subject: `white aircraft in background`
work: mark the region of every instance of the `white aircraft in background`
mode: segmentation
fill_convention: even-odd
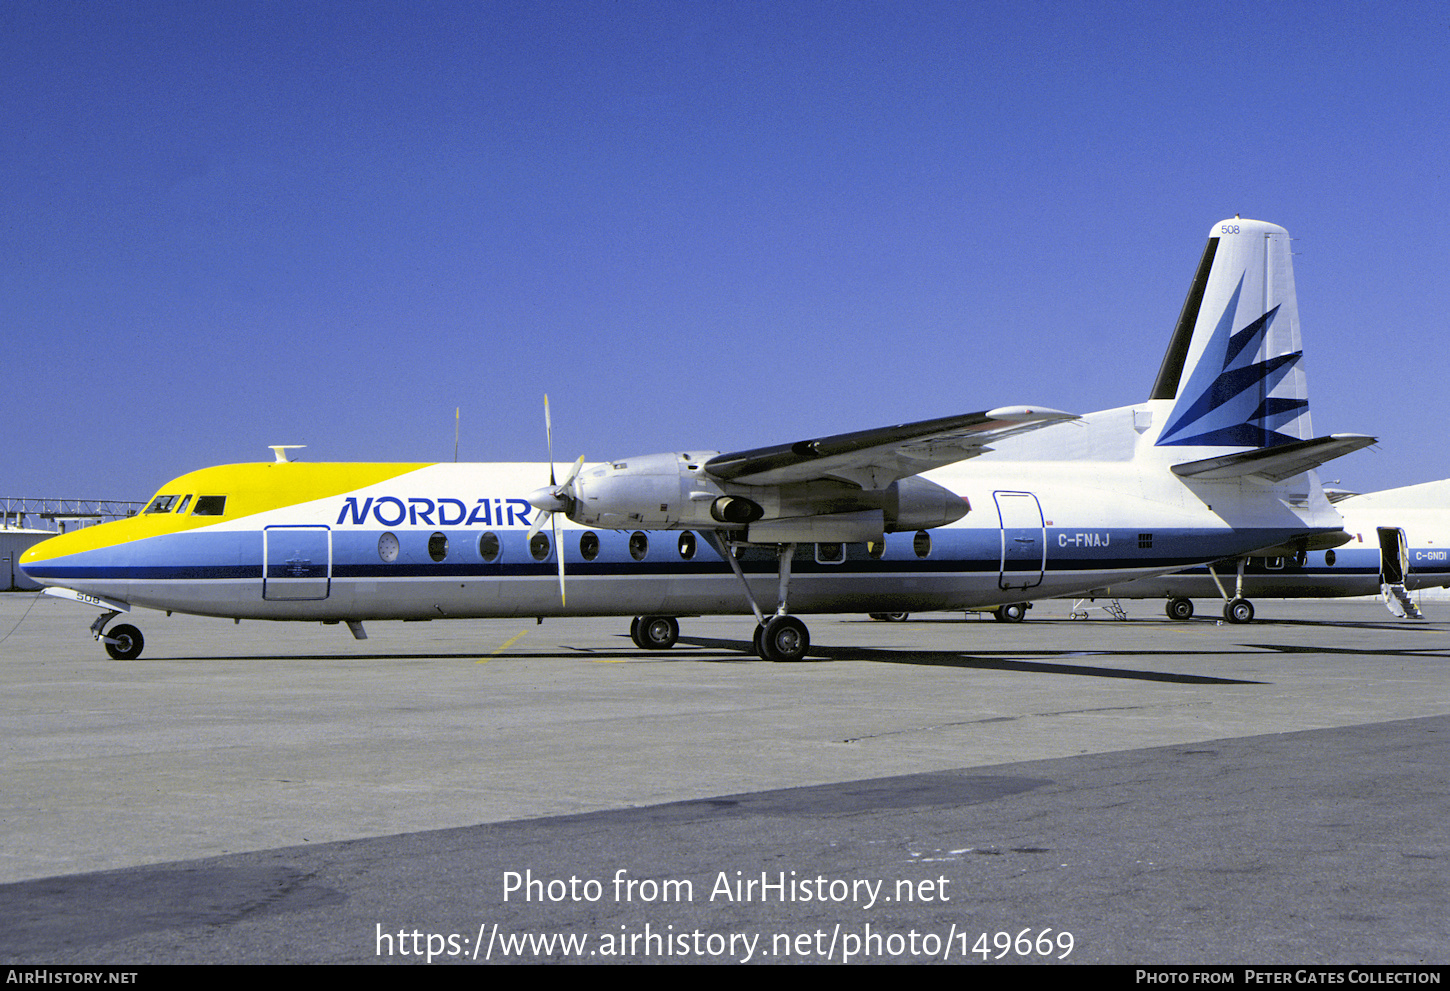
[[[1312,437],[1288,238],[1280,226],[1235,218],[1214,226],[1151,394],[1145,402],[1079,417],[1040,407],[1014,406],[725,454],[695,449],[574,466],[561,484],[545,464],[314,464],[285,461],[206,468],[166,483],[141,515],[46,540],[23,555],[21,569],[52,592],[104,609],[91,628],[114,658],[138,657],[143,635],[128,623],[101,632],[114,616],[136,607],[233,618],[343,622],[361,639],[366,621],[525,616],[633,616],[632,637],[641,648],[665,648],[677,641],[679,616],[754,612],[756,653],[771,660],[799,660],[810,649],[808,629],[795,613],[935,611],[1070,595],[1245,554],[1316,553],[1348,539],[1312,468],[1374,441],[1358,434]]]
[[[1400,617],[1421,618],[1410,591],[1450,586],[1450,479],[1364,494],[1330,493],[1331,500],[1343,518],[1348,539],[1343,545],[1319,552],[1297,551],[1292,554],[1252,554],[1175,574],[1130,582],[1107,589],[1102,596],[1117,599],[1165,598],[1168,617],[1185,621],[1194,615],[1193,597],[1223,598],[1226,618],[1243,623],[1254,616],[1248,593],[1263,598],[1303,598],[1381,595],[1392,614]]]

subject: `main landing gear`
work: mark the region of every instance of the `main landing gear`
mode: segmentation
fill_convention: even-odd
[[[1226,622],[1240,625],[1252,622],[1254,615],[1254,608],[1251,602],[1243,596],[1244,574],[1248,557],[1239,557],[1236,562],[1236,580],[1233,596],[1228,594],[1219,578],[1213,564],[1208,565],[1209,572],[1224,599],[1223,615]]]
[[[1255,613],[1254,607],[1251,601],[1240,596],[1226,597],[1223,609],[1224,620],[1235,625],[1249,624],[1253,620]],[[1195,612],[1193,602],[1185,597],[1174,597],[1167,600],[1165,610],[1167,616],[1176,621],[1185,621],[1192,618]]]
[[[1171,619],[1178,621],[1185,621],[1192,618],[1195,611],[1192,599],[1179,596],[1169,598],[1165,605],[1166,615]]]
[[[661,650],[670,648],[677,642],[679,634],[679,623],[674,617],[664,616],[638,616],[633,619],[630,629],[630,636],[634,643],[642,649]]]
[[[757,624],[753,634],[753,651],[763,659],[775,661],[793,661],[802,659],[808,651],[810,643],[809,633],[804,623],[795,616],[778,615],[770,618],[763,624]],[[638,616],[631,621],[630,638],[641,649],[664,650],[674,646],[680,636],[677,618],[666,616]]]
[[[788,614],[787,603],[791,571],[791,561],[796,545],[789,543],[775,545],[778,559],[778,606],[774,615],[767,617],[756,601],[735,553],[739,544],[722,534],[712,536],[712,543],[729,564],[740,582],[757,621],[752,640],[755,654],[766,660],[784,662],[801,660],[808,654],[810,646],[809,630],[799,618]],[[660,649],[673,645],[678,636],[678,624],[672,617],[636,617],[631,626],[631,638],[644,649]]]
[[[1253,621],[1255,612],[1252,602],[1243,596],[1244,574],[1247,558],[1238,558],[1236,564],[1236,578],[1233,595],[1228,594],[1213,564],[1208,565],[1208,570],[1224,600],[1223,615],[1225,622],[1237,625],[1247,624]],[[1168,617],[1176,621],[1186,621],[1194,615],[1194,605],[1190,599],[1180,596],[1172,596],[1165,603],[1165,611]]]
[[[1004,604],[994,611],[993,616],[996,621],[1010,623],[1019,623],[1023,621],[1027,610],[1032,607],[1030,602]]]
[[[778,606],[775,614],[767,619],[757,603],[735,555],[735,544],[726,537],[720,540],[726,558],[740,582],[757,621],[757,626],[753,636],[754,651],[763,659],[778,662],[790,662],[802,660],[810,650],[809,630],[799,618],[788,614],[787,603],[791,573],[791,563],[796,544],[786,543],[776,545],[778,564]]]

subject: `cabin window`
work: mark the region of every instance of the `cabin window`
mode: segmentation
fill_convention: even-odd
[[[930,556],[932,543],[930,535],[926,530],[920,530],[916,532],[913,541],[913,548],[917,557],[924,558]]]
[[[199,496],[191,513],[195,516],[223,516],[227,496]]]
[[[1333,567],[1336,562],[1336,554],[1334,550],[1327,550],[1325,553],[1325,562],[1326,566]]]
[[[587,531],[581,535],[579,544],[581,557],[586,561],[592,561],[597,558],[600,548],[600,543],[597,534],[592,531]]]
[[[492,532],[485,532],[479,539],[479,554],[486,563],[493,563],[499,559],[501,552],[501,544],[496,534]]]
[[[631,536],[629,540],[629,550],[633,559],[637,561],[642,561],[647,556],[648,550],[648,538],[646,534],[636,531]]]
[[[547,558],[550,552],[550,542],[548,537],[541,532],[534,535],[529,542],[529,547],[530,553],[534,560],[542,562]]]
[[[400,547],[397,537],[392,532],[384,532],[378,539],[378,553],[381,561],[385,563],[392,563],[396,561],[399,555]]]
[[[696,553],[697,547],[697,543],[695,535],[690,531],[684,531],[681,535],[678,542],[678,549],[681,559],[687,561],[692,560]]]
[[[870,541],[866,543],[868,555],[872,560],[881,560],[885,549],[884,540]]]
[[[164,513],[171,512],[172,508],[178,496],[173,495],[158,495],[145,510],[145,514]]]
[[[440,532],[436,532],[430,536],[428,543],[428,552],[431,559],[436,562],[441,562],[447,557],[448,541],[446,536]]]

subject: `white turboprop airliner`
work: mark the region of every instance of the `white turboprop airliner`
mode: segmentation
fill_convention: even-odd
[[[1227,618],[1241,623],[1254,615],[1248,595],[1265,598],[1308,598],[1380,595],[1395,616],[1420,618],[1419,610],[1409,591],[1450,586],[1450,479],[1364,494],[1331,494],[1331,500],[1343,518],[1348,540],[1341,546],[1311,553],[1303,550],[1288,554],[1252,554],[1170,575],[1134,581],[1112,587],[1102,594],[1118,599],[1164,598],[1168,617],[1184,621],[1194,615],[1193,597],[1223,599]]]
[[[1037,407],[1010,407],[724,454],[693,449],[586,465],[581,458],[561,484],[551,464],[316,464],[286,461],[205,468],[166,483],[141,515],[50,539],[28,550],[19,565],[31,579],[104,611],[91,628],[114,658],[138,657],[143,635],[128,623],[103,631],[113,616],[137,607],[233,618],[343,622],[361,639],[365,621],[518,616],[633,616],[632,637],[643,648],[671,647],[682,616],[755,612],[755,651],[769,660],[797,660],[809,651],[809,632],[795,613],[926,611],[1009,604],[1075,594],[1240,555],[1316,553],[1349,539],[1312,469],[1374,440],[1362,435],[1311,435],[1288,236],[1279,226],[1236,218],[1214,226],[1148,400],[1080,417]]]

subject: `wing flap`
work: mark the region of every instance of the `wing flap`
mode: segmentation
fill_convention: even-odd
[[[716,478],[745,485],[779,485],[831,478],[872,489],[886,487],[891,482],[981,454],[993,440],[1078,417],[1074,414],[1040,407],[1016,406],[866,430],[716,456],[704,465],[704,470]]]

